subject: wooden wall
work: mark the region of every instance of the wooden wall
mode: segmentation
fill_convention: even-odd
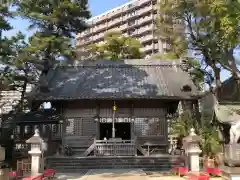
[[[171,108],[174,103],[170,101],[152,100],[147,100],[143,101],[137,100],[135,101],[115,101],[117,108],[115,118],[128,118],[133,120],[131,123],[131,138],[133,139],[137,138],[142,145],[155,144],[168,144],[168,129],[166,117],[167,109]],[[114,103],[113,101],[77,101],[75,102],[65,103],[63,106],[64,112],[64,116],[66,117],[64,137],[73,136],[84,137],[88,136],[89,137],[94,136],[99,139],[99,124],[100,119],[113,117],[113,112],[112,107]]]

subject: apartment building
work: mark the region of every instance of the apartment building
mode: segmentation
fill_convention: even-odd
[[[85,48],[90,44],[97,44],[103,42],[104,38],[104,34],[108,31],[120,30],[124,34],[122,35],[131,36],[137,38],[141,42],[143,46],[142,50],[146,55],[148,57],[155,53],[162,53],[166,52],[170,50],[170,46],[163,40],[159,40],[154,32],[158,9],[157,4],[157,0],[134,0],[120,6],[110,10],[98,16],[96,16],[88,20],[89,28],[83,32],[77,35],[77,40],[76,45],[79,52],[85,52]]]
[[[21,92],[12,90],[13,91],[0,91],[0,115],[3,114],[10,112],[10,111],[14,109],[13,108],[19,101],[21,97]],[[32,88],[30,85],[28,86],[27,87],[26,92],[30,92]]]

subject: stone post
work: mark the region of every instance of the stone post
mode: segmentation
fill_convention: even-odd
[[[42,162],[42,156],[41,145],[43,141],[39,134],[39,130],[37,129],[36,128],[35,132],[34,136],[33,136],[25,142],[31,144],[31,150],[28,152],[31,156],[31,175],[34,176],[39,174],[41,170],[43,165]]]
[[[0,145],[0,162],[3,162],[5,159],[5,148]]]
[[[195,130],[192,128],[190,132],[189,136],[188,136],[184,138],[185,150],[187,158],[188,166],[190,170],[191,171],[195,172],[199,172],[200,170],[200,158],[199,156],[202,151],[200,149],[199,144],[200,140],[201,140],[199,136],[195,134]]]

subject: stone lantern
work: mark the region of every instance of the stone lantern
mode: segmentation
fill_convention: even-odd
[[[186,155],[186,160],[187,164],[191,171],[198,172],[199,172],[200,168],[200,159],[199,157],[201,152],[202,152],[199,145],[201,138],[195,133],[195,129],[192,128],[190,131],[190,132],[189,136],[185,137],[184,140],[184,147]]]
[[[8,180],[8,173],[9,169],[5,167],[4,168],[5,153],[5,148],[1,146],[0,147],[0,179],[3,180]]]
[[[42,153],[41,146],[43,142],[43,140],[40,136],[39,134],[39,130],[37,129],[35,129],[35,134],[29,139],[25,142],[31,145],[31,148],[29,152],[28,152],[31,156],[31,175],[33,175],[34,176],[39,174],[41,170],[44,165],[42,163]]]

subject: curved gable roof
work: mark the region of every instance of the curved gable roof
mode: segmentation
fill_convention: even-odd
[[[180,64],[172,63],[174,61],[150,60],[132,60],[112,61],[105,60],[101,61],[82,61],[80,65],[69,67],[58,67],[50,70],[46,77],[48,84],[49,92],[44,93],[38,91],[32,96],[34,100],[63,100],[86,99],[154,99],[171,98],[184,99],[191,98],[197,95],[198,93],[197,89],[186,72],[182,71]],[[193,91],[190,92],[184,92],[181,90],[184,85],[189,85]]]

